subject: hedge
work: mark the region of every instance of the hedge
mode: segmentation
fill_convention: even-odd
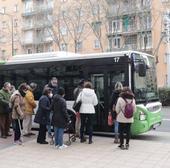
[[[159,93],[160,101],[161,101],[163,106],[170,106],[170,88],[166,87],[167,88],[159,88]]]

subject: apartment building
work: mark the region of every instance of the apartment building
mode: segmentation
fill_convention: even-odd
[[[165,46],[163,56],[165,70],[166,74],[166,84],[164,85],[169,86],[170,86],[170,0],[162,0],[164,10],[163,11],[163,18],[164,32],[163,30],[164,34],[164,40],[163,38],[164,48]]]
[[[22,18],[21,17],[21,13],[22,5],[20,0],[11,1],[9,0],[1,0],[0,3],[0,59],[7,59],[12,55],[14,55],[20,53],[21,49],[20,41],[21,35],[21,22]]]
[[[156,57],[157,69],[158,85],[161,87],[169,85],[170,87],[170,83],[168,83],[169,77],[170,77],[167,72],[167,68],[164,59],[165,52],[164,33],[164,27],[162,14],[163,14],[164,9],[161,1],[155,0],[108,0],[109,7],[109,13],[108,17],[109,23],[109,32],[108,36],[110,49],[111,51],[118,50],[136,50],[149,53]]]
[[[15,0],[15,2],[8,0],[0,0],[0,5],[1,13],[5,12],[6,14],[0,15],[1,19],[0,36],[0,52],[1,57],[10,57],[10,55],[27,53],[27,54],[31,53],[55,51],[59,50],[64,51],[68,51],[81,53],[104,52],[122,50],[138,50],[152,54],[156,57],[157,65],[158,86],[170,86],[169,52],[170,54],[165,36],[165,31],[164,16],[165,10],[169,9],[168,4],[169,0],[162,0],[162,2],[157,0],[78,0],[21,0]],[[11,25],[11,21],[8,14],[13,17],[13,26]],[[6,22],[7,28],[3,28]]]

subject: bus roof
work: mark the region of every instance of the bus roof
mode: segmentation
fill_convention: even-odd
[[[58,52],[54,52],[36,53],[32,54],[18,55],[13,56],[12,58],[5,63],[5,65],[26,64],[29,63],[48,62],[59,61],[75,60],[86,59],[102,58],[113,57],[119,56],[117,57],[124,56],[125,54],[129,55],[133,52],[137,53],[142,54],[141,52],[133,51],[129,51],[111,52],[102,53],[84,54],[78,54],[69,52],[57,51]],[[152,55],[144,54],[150,56]]]

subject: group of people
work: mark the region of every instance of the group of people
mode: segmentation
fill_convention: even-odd
[[[12,135],[10,131],[10,126],[12,125],[13,126],[14,134],[14,143],[18,144],[22,144],[21,137],[21,128],[23,125],[23,135],[28,137],[29,136],[33,135],[35,134],[31,132],[32,124],[32,116],[35,106],[36,108],[36,103],[34,99],[33,91],[35,90],[37,86],[34,82],[29,85],[25,84],[27,83],[22,83],[18,88],[18,90],[15,90],[14,86],[12,86],[9,82],[5,82],[2,89],[0,91],[0,126],[1,138],[7,138],[7,137]]]
[[[14,132],[14,144],[22,144],[21,133],[22,125],[23,127],[23,135],[27,137],[35,134],[31,132],[32,124],[32,115],[37,105],[34,99],[34,92],[37,87],[37,84],[33,83],[28,84],[24,83],[20,84],[20,85],[16,91],[9,82],[5,82],[3,87],[0,91],[0,126],[1,138],[7,138],[7,136],[11,136],[10,129],[10,125],[12,124]],[[51,136],[51,124],[54,129],[55,144],[55,148],[62,149],[68,147],[63,142],[64,129],[72,122],[68,113],[67,109],[66,100],[64,99],[65,91],[63,87],[59,87],[57,78],[53,77],[47,85],[45,85],[43,90],[42,95],[39,100],[38,106],[34,120],[34,122],[39,123],[39,130],[37,138],[37,143],[42,144],[49,144],[46,140],[46,133],[48,130],[48,135]],[[95,107],[98,103],[98,100],[94,90],[91,82],[83,80],[81,80],[77,88],[76,87],[73,93],[76,104],[81,101],[81,105],[79,111],[76,111],[76,118],[75,129],[76,135],[80,138],[80,142],[83,143],[87,140],[85,136],[86,132],[88,132],[88,143],[91,144],[93,143],[93,126],[95,111]],[[117,81],[115,88],[111,97],[110,105],[110,109],[112,116],[114,120],[115,134],[115,143],[120,143],[119,147],[122,149],[129,147],[130,131],[130,127],[133,120],[133,116],[130,118],[126,118],[123,112],[127,103],[132,103],[133,107],[133,110],[135,110],[135,102],[134,95],[131,90],[127,87],[123,87],[121,83]],[[127,133],[126,140],[126,144],[124,144],[124,133]]]

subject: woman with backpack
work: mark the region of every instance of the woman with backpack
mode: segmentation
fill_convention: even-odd
[[[120,95],[120,96],[117,101],[116,108],[117,116],[117,120],[119,123],[119,129],[120,143],[119,147],[122,149],[127,149],[129,148],[130,132],[131,125],[133,122],[134,121],[133,114],[136,108],[135,97],[133,93],[129,87],[124,87]],[[124,146],[124,134],[126,134],[126,143]]]

